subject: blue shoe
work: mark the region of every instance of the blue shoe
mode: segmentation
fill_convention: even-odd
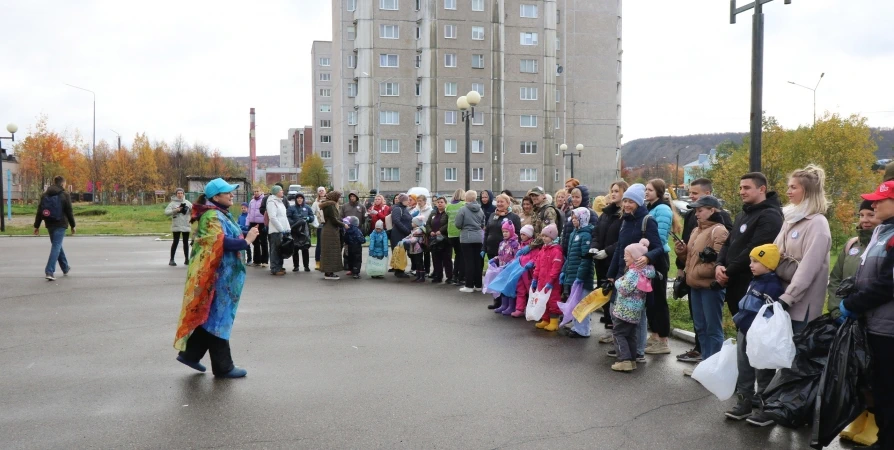
[[[199,362],[194,362],[190,361],[179,355],[175,358],[180,362],[200,372],[206,372],[206,367]]]
[[[247,370],[243,368],[233,366],[235,367],[232,370],[225,374],[219,375],[215,375],[216,377],[223,378],[239,378],[247,376]]]

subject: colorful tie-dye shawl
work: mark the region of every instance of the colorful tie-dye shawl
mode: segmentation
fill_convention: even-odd
[[[194,329],[201,326],[212,335],[229,340],[245,279],[245,267],[240,257],[241,252],[224,252],[224,237],[237,238],[242,237],[240,228],[230,213],[211,206],[195,211],[199,215],[197,232],[192,250],[179,324],[176,333],[174,347],[179,350],[185,350],[187,341]]]

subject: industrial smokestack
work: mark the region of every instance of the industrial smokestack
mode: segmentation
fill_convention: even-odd
[[[250,108],[250,170],[249,177],[252,183],[256,182],[257,161],[256,148],[255,125],[255,108]]]

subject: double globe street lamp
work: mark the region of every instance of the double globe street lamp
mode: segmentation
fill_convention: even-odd
[[[471,150],[470,123],[474,117],[475,112],[474,108],[480,103],[481,97],[479,93],[473,90],[468,92],[466,95],[458,98],[456,103],[458,108],[462,113],[462,119],[465,124],[465,191],[469,191],[471,188],[470,184],[471,178],[470,158]]]
[[[7,152],[3,149],[1,144],[0,146],[0,232],[5,232],[5,225],[6,213],[4,210],[4,206],[3,202],[4,196],[3,165],[3,161],[7,159]],[[0,140],[8,139],[14,142],[14,135],[18,130],[17,124],[9,123],[6,128],[11,135],[10,137],[0,137]],[[10,187],[10,191],[8,194],[11,202],[11,185]]]
[[[571,178],[574,178],[574,160],[575,156],[580,157],[582,156],[582,152],[584,148],[584,144],[577,144],[576,147],[577,155],[573,152],[567,152],[568,148],[567,144],[564,143],[560,145],[560,149],[562,153],[563,161],[566,156],[571,156],[571,163],[570,168],[571,174]]]

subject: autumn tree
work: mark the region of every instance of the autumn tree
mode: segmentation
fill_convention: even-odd
[[[329,173],[325,169],[323,160],[317,154],[312,154],[306,158],[304,163],[301,168],[300,180],[302,185],[312,188],[319,186],[327,186],[329,183]]]

